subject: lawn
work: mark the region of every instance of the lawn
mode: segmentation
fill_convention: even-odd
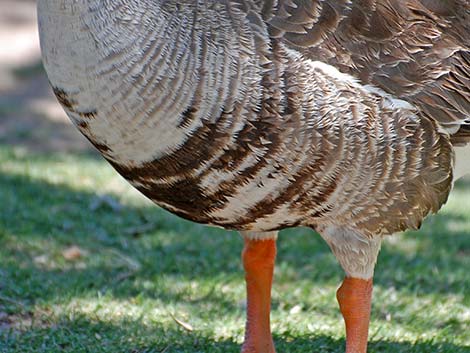
[[[77,352],[140,353],[163,352],[238,352],[243,338],[245,289],[240,259],[242,240],[237,234],[184,221],[156,207],[129,187],[102,159],[90,153],[35,153],[25,148],[0,145],[0,353]],[[458,184],[445,208],[437,216],[429,217],[420,231],[396,235],[385,242],[376,271],[372,318],[370,352],[446,352],[451,353],[470,352],[470,184],[467,180]],[[307,229],[282,231],[278,244],[279,253],[275,275],[272,318],[274,335],[278,352],[344,352],[343,324],[334,295],[343,274],[332,254],[318,235]]]

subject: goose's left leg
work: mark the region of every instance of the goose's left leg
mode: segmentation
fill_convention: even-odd
[[[346,353],[367,353],[368,334],[370,318],[373,276],[375,266],[381,243],[381,238],[368,238],[353,230],[336,227],[328,227],[320,230],[320,233],[327,242],[346,273],[346,277],[337,292],[337,299],[345,322],[346,330]]]
[[[242,259],[245,272],[247,295],[247,316],[245,336],[245,340],[242,349],[242,353],[275,353],[270,326],[271,290],[276,252],[276,246],[277,232],[267,232],[263,233],[251,232],[241,232],[245,243],[242,255]]]

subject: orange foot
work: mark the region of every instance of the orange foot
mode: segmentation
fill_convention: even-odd
[[[276,254],[276,242],[274,239],[264,240],[250,240],[245,237],[245,245],[242,256],[243,263],[246,275],[247,297],[247,319],[246,326],[245,341],[242,347],[242,353],[275,353],[270,327],[271,288]]]
[[[241,353],[275,353],[275,350],[273,341],[271,340],[272,341],[263,343],[259,341],[255,342],[251,342],[245,341],[245,343],[243,344]]]
[[[368,330],[370,318],[372,291],[372,279],[368,280],[353,278],[345,278],[342,285],[338,290],[337,297],[346,327],[346,353],[367,353]]]

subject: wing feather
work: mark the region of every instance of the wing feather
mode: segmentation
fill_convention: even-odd
[[[278,38],[291,48],[314,60],[323,61],[357,78],[364,84],[374,85],[400,99],[406,100],[418,108],[423,114],[436,120],[450,131],[460,133],[454,139],[470,143],[468,136],[470,111],[470,4],[467,0],[271,0],[261,3],[262,16],[268,24],[272,37]]]

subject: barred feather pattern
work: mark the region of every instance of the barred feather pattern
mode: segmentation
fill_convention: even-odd
[[[362,1],[239,0],[223,1],[89,0],[78,2],[67,0],[39,0],[41,43],[46,70],[57,97],[73,122],[123,177],[150,199],[170,211],[193,221],[244,231],[265,232],[299,225],[323,228],[331,226],[353,229],[363,235],[373,237],[417,227],[428,213],[437,211],[447,199],[453,180],[453,147],[451,141],[456,131],[468,131],[465,127],[468,111],[469,53],[458,34],[467,25],[463,19],[455,29],[433,1]],[[410,14],[418,16],[416,22],[427,31],[413,34],[417,28],[399,32]],[[431,72],[422,73],[413,66],[423,60]],[[458,142],[467,144],[466,137],[462,134]],[[394,15],[382,20],[383,11]],[[411,73],[420,77],[413,81]]]

